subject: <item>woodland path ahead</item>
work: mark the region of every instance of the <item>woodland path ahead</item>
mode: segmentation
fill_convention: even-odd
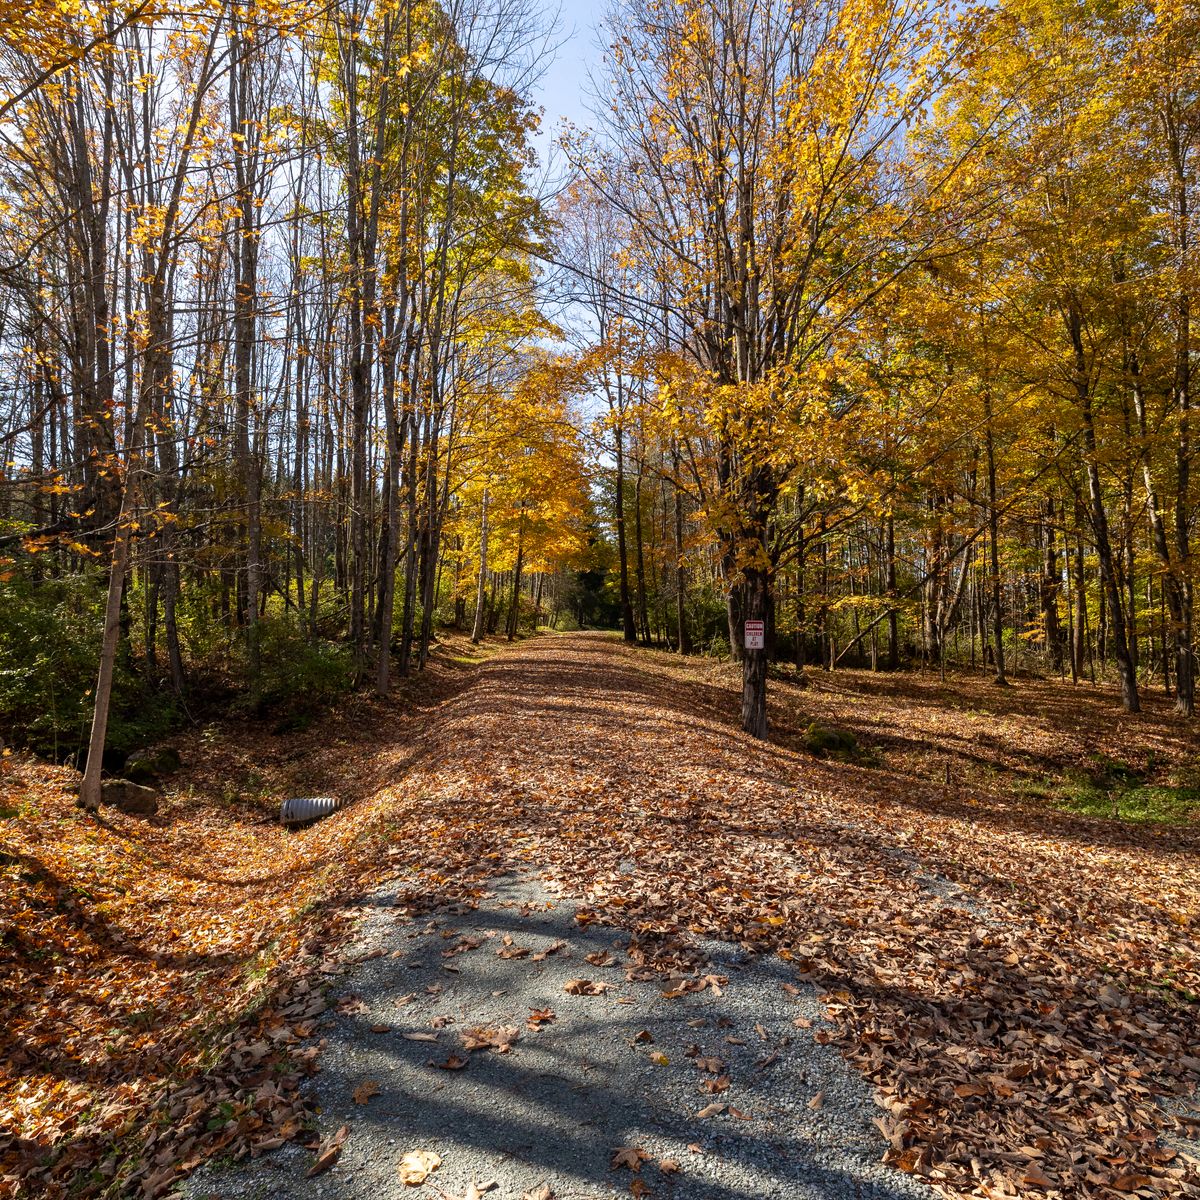
[[[627,649],[606,635],[539,637],[490,660],[470,686],[436,710],[417,741],[391,750],[382,802],[394,810],[393,881],[361,899],[357,929],[333,988],[314,1085],[323,1137],[347,1130],[337,1164],[309,1180],[313,1155],[294,1146],[232,1169],[205,1168],[188,1183],[190,1197],[388,1197],[410,1194],[398,1173],[410,1152],[432,1152],[442,1163],[421,1185],[426,1194],[461,1198],[490,1181],[504,1200],[645,1195],[707,1200],[741,1197],[903,1197],[928,1194],[912,1175],[932,1177],[963,1193],[1026,1195],[1032,1189],[1096,1196],[1122,1175],[1153,1179],[1159,1195],[1196,1195],[1196,1167],[1170,1149],[1176,1126],[1139,1080],[1182,1098],[1200,1071],[1188,1045],[1192,1014],[1167,994],[1145,994],[1136,958],[1153,938],[1159,955],[1176,952],[1163,928],[1178,932],[1196,881],[1186,864],[1150,845],[1084,847],[1060,829],[1035,829],[1017,812],[990,819],[951,797],[900,794],[875,763],[823,763],[795,750],[752,742],[735,729],[731,689],[665,657]],[[1155,907],[1131,880],[1115,896],[1113,871],[1144,872],[1158,871]],[[1117,937],[1137,943],[1127,963],[1112,948]]]

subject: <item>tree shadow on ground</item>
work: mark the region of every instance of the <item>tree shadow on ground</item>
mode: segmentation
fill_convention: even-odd
[[[838,1057],[791,1022],[805,1008],[781,986],[793,975],[778,959],[747,956],[735,944],[721,948],[731,961],[711,964],[728,986],[666,1000],[659,979],[627,980],[620,969],[590,965],[585,956],[618,956],[628,937],[612,927],[576,925],[571,903],[555,903],[533,885],[507,878],[470,913],[435,912],[418,923],[393,923],[383,907],[366,938],[384,947],[384,957],[362,963],[344,981],[361,1012],[341,1015],[323,1035],[329,1040],[315,1084],[328,1131],[345,1121],[353,1130],[337,1170],[319,1183],[299,1178],[307,1163],[279,1159],[278,1189],[301,1199],[329,1187],[344,1195],[364,1186],[379,1195],[399,1194],[395,1162],[411,1147],[435,1150],[444,1164],[432,1181],[448,1195],[461,1195],[471,1182],[496,1177],[504,1195],[520,1195],[547,1180],[558,1197],[626,1195],[633,1174],[612,1164],[618,1148],[640,1149],[647,1156],[636,1177],[678,1200],[856,1197],[872,1200],[911,1200],[923,1193],[912,1181],[878,1162],[885,1144],[872,1124],[870,1097]],[[515,1024],[521,1033],[511,1053],[465,1052],[466,1069],[439,1069],[472,1025]],[[193,1194],[239,1195],[249,1180],[216,1172],[193,1185]],[[613,987],[602,996],[578,997],[564,993],[564,981],[584,973]],[[499,958],[494,950],[505,943],[535,952],[566,942],[543,960]],[[553,1006],[557,1017],[534,1031],[524,1025],[532,1009]],[[443,957],[461,933],[483,939],[476,949]],[[368,1078],[380,1089],[366,1105],[355,1104],[355,1091]],[[717,1069],[730,1080],[713,1095],[702,1088]],[[403,1036],[435,1028],[436,1044]],[[721,1061],[696,1067],[701,1047]],[[713,1101],[721,1111],[704,1118],[696,1114]],[[662,1160],[679,1162],[679,1172],[663,1173]],[[251,1180],[266,1177],[262,1167],[250,1171]]]

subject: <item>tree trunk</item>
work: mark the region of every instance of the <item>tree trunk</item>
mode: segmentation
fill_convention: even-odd
[[[988,489],[988,521],[990,556],[989,560],[993,623],[995,683],[1001,686],[1007,686],[1003,637],[1003,621],[1002,590],[999,561],[998,542],[998,531],[999,519],[991,393],[985,388],[984,395],[986,465]]]
[[[482,501],[480,536],[480,558],[477,583],[475,608],[471,638],[472,643],[478,644],[484,635],[486,616],[486,587],[489,529],[489,491],[485,488]]]
[[[691,648],[686,609],[686,600],[687,578],[684,553],[682,492],[677,480],[674,490],[674,534],[676,561],[675,581],[676,587],[676,603],[677,647],[680,655],[690,654]],[[674,468],[677,475],[679,470],[678,452],[674,451]]]
[[[758,649],[745,648],[743,640],[743,680],[741,710],[742,729],[758,739],[766,739],[768,732],[766,693],[768,658],[768,646]],[[769,576],[761,568],[744,568],[743,577],[735,589],[740,593],[738,607],[744,620],[761,620],[765,631],[771,628],[771,597]]]
[[[1086,371],[1082,335],[1082,320],[1077,312],[1070,311],[1067,322],[1075,356],[1075,387],[1081,415],[1091,521],[1104,593],[1108,603],[1108,618],[1111,624],[1114,654],[1117,664],[1122,703],[1128,713],[1140,711],[1135,672],[1128,641],[1122,593],[1116,571],[1108,520],[1097,456],[1097,444],[1090,386]]]

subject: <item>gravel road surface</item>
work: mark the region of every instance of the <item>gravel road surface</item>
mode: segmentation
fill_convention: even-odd
[[[584,1200],[642,1195],[687,1200],[760,1198],[897,1200],[930,1194],[926,1188],[879,1162],[884,1146],[867,1086],[817,1037],[824,1025],[815,994],[793,984],[784,964],[717,941],[701,943],[711,963],[698,978],[629,980],[621,932],[575,922],[576,907],[529,875],[504,877],[474,910],[461,907],[412,918],[396,905],[386,888],[368,899],[349,957],[361,960],[334,984],[315,1086],[322,1137],[349,1127],[339,1160],[328,1172],[306,1179],[314,1154],[294,1145],[250,1163],[206,1167],[186,1184],[190,1200],[284,1197],[384,1200],[401,1196],[470,1197],[472,1184],[495,1199]],[[442,1161],[420,1186],[402,1183],[399,1164],[412,1151],[430,1151]]]

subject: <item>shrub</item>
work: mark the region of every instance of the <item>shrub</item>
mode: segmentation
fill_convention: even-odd
[[[70,758],[82,763],[90,730],[92,702],[106,594],[102,574],[96,571],[68,577],[34,580],[19,575],[0,583],[0,723],[14,740],[58,762]],[[179,713],[173,699],[148,692],[125,657],[117,658],[106,745],[114,762],[138,745],[161,738],[177,724]]]
[[[350,690],[353,685],[355,672],[352,655],[346,647],[321,639],[307,641],[296,624],[285,618],[268,617],[259,622],[259,639],[261,672],[259,707],[280,717],[285,728],[300,728],[319,711]],[[248,676],[245,645],[239,649],[236,665],[244,681]],[[248,693],[238,704],[244,709],[249,703]]]

